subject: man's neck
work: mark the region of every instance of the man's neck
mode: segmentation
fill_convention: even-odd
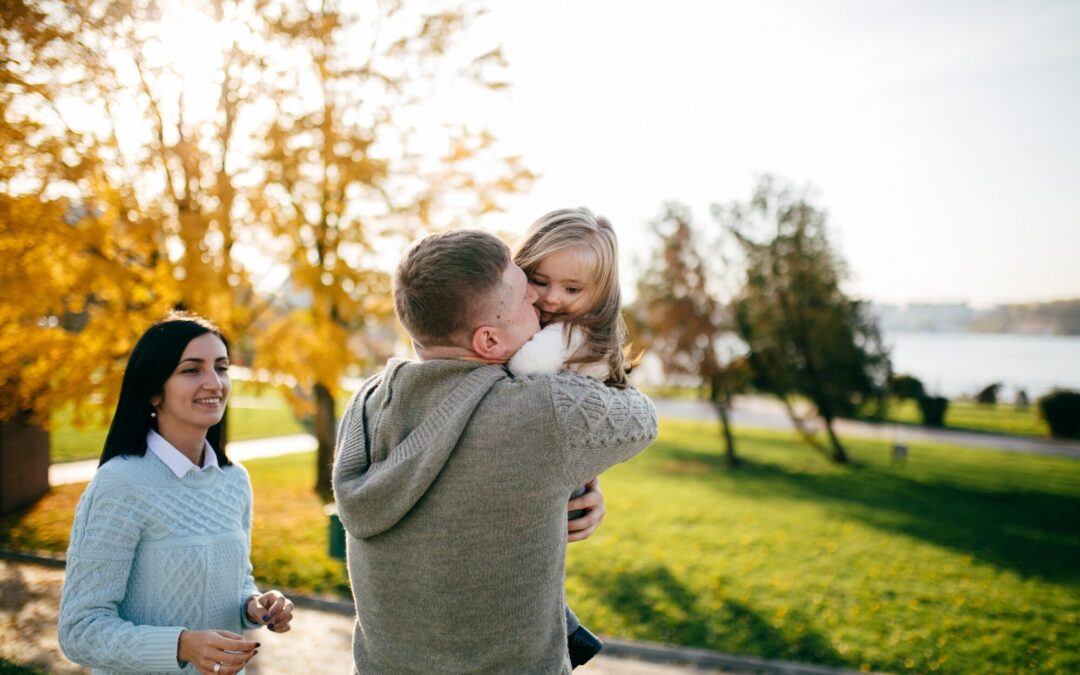
[[[458,360],[490,364],[503,364],[507,360],[494,360],[485,358],[477,354],[472,350],[454,346],[438,346],[424,347],[414,342],[414,350],[421,361],[444,359]]]

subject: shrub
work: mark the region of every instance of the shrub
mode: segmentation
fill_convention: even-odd
[[[1026,390],[1020,389],[1017,393],[1014,402],[1015,408],[1022,411],[1027,410],[1030,406],[1029,398]]]
[[[1080,438],[1080,392],[1069,390],[1055,390],[1050,393],[1039,398],[1037,403],[1040,416],[1044,419],[1050,428],[1051,436],[1059,438]]]
[[[913,376],[900,374],[890,377],[888,384],[888,391],[895,397],[902,400],[906,399],[917,400],[925,395],[925,391],[922,382]]]
[[[41,670],[35,666],[31,666],[15,663],[0,657],[0,675],[45,675],[45,671]]]
[[[998,397],[998,392],[1001,387],[1001,383],[994,383],[987,386],[976,395],[976,401],[980,404],[992,406],[996,405]]]
[[[921,396],[918,400],[918,404],[922,417],[922,424],[925,426],[940,427],[944,426],[944,420],[949,401],[944,397]]]

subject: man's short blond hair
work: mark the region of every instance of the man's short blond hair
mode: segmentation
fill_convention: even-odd
[[[393,294],[396,314],[411,338],[425,347],[462,345],[467,343],[491,293],[500,286],[504,272],[511,261],[509,249],[500,239],[485,232],[473,230],[458,230],[430,235],[413,244],[405,253],[396,270],[393,281]]]

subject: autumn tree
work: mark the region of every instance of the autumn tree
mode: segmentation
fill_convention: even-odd
[[[354,3],[215,0],[180,2],[75,0],[38,11],[17,5],[33,21],[12,21],[4,28],[12,47],[8,71],[20,75],[24,85],[12,95],[11,108],[52,112],[48,131],[55,149],[15,138],[24,157],[34,155],[42,165],[57,157],[71,164],[94,163],[93,180],[68,181],[67,203],[88,205],[85,211],[113,236],[134,246],[111,260],[148,279],[148,317],[163,306],[179,305],[214,318],[239,344],[254,350],[254,367],[275,371],[307,393],[292,398],[299,408],[313,400],[319,444],[319,492],[328,496],[335,410],[332,405],[342,373],[371,364],[355,333],[390,318],[386,263],[405,240],[426,229],[457,225],[498,207],[500,196],[527,186],[533,177],[515,158],[499,159],[489,131],[458,126],[430,131],[419,145],[414,109],[447,81],[498,88],[502,55],[496,48],[469,55],[459,39],[479,11],[454,8],[423,12],[399,2]],[[18,177],[4,185],[10,198],[50,199],[53,194],[39,185],[27,190],[26,170],[11,164]],[[272,286],[251,275],[254,268],[269,269],[285,281]],[[30,320],[17,333],[26,339],[40,329]],[[47,254],[42,245],[30,244],[33,254]]]
[[[718,274],[708,266],[718,262],[715,258],[702,255],[703,249],[693,228],[689,209],[681,204],[669,203],[664,208],[663,214],[650,225],[658,243],[637,282],[637,296],[630,314],[635,341],[659,359],[665,373],[693,376],[707,389],[709,399],[718,417],[725,444],[725,455],[728,466],[735,466],[738,462],[730,422],[733,397],[745,379],[745,364],[727,339],[732,336],[730,318],[718,296]]]
[[[749,348],[748,362],[755,386],[782,399],[797,428],[811,444],[839,463],[848,462],[848,455],[832,426],[837,417],[852,415],[861,404],[882,396],[889,372],[889,360],[877,326],[863,302],[849,298],[840,287],[845,277],[845,265],[828,240],[826,215],[793,190],[778,186],[767,176],[761,179],[748,202],[713,206],[715,219],[737,239],[745,257],[745,278],[732,303],[735,328]],[[802,396],[812,403],[827,432],[831,446],[829,451],[818,443],[794,411],[793,398]]]
[[[453,62],[454,43],[475,15],[475,11],[453,10],[423,16],[407,13],[401,3],[372,4],[361,14],[349,2],[281,3],[263,25],[263,39],[281,53],[292,55],[269,87],[277,112],[263,127],[253,167],[262,176],[255,189],[245,190],[253,223],[267,219],[278,259],[292,269],[291,288],[309,299],[279,316],[260,332],[256,348],[265,368],[294,375],[314,397],[314,431],[319,442],[318,489],[329,495],[335,424],[334,400],[342,376],[350,365],[371,365],[371,357],[348,346],[348,336],[392,315],[388,274],[375,261],[391,237],[401,245],[429,228],[471,224],[482,214],[497,209],[500,195],[527,187],[534,177],[516,158],[498,159],[493,156],[494,138],[489,132],[462,127],[444,128],[435,136],[436,155],[420,151],[412,128],[398,119],[418,100],[433,95],[448,62]],[[459,77],[491,89],[504,86],[497,76],[503,57],[496,48],[461,61]]]
[[[157,220],[129,209],[130,191],[114,186],[108,174],[111,148],[100,135],[72,123],[65,107],[73,99],[94,100],[101,61],[78,41],[78,26],[58,20],[34,3],[6,2],[0,25],[0,158],[0,299],[0,417],[7,419],[29,411],[44,426],[51,410],[72,400],[82,403],[93,393],[110,395],[118,390],[120,373],[128,352],[151,317],[158,318],[179,299],[165,257],[161,255]]]

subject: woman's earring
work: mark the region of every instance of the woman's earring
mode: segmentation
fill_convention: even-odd
[[[156,418],[157,415],[156,410],[152,410],[150,414],[151,419],[152,418]]]

